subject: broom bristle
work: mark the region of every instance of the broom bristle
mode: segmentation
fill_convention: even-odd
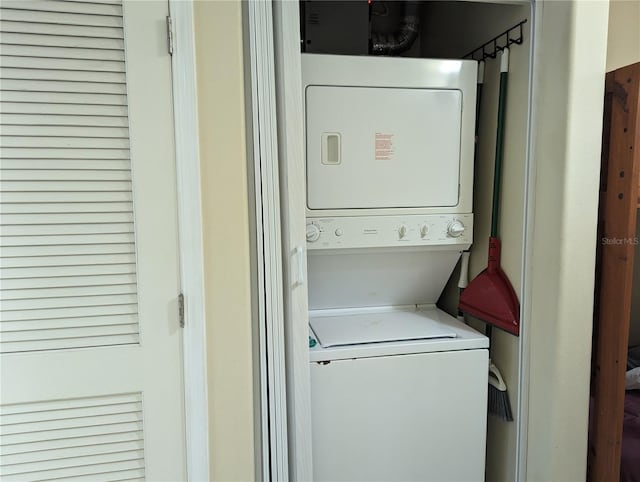
[[[511,407],[507,391],[505,390],[501,390],[489,383],[488,398],[488,408],[489,412],[505,421],[513,421]]]

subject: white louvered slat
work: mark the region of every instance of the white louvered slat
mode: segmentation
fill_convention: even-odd
[[[119,159],[70,159],[66,160],[62,159],[4,159],[2,164],[5,176],[9,176],[11,170],[37,170],[42,169],[49,170],[53,167],[60,171],[69,170],[83,171],[100,170],[115,170],[130,171],[130,162],[127,158],[123,160]]]
[[[137,302],[135,294],[125,294],[121,293],[113,294],[101,294],[90,296],[52,298],[40,298],[36,300],[18,299],[20,300],[4,300],[2,306],[2,311],[6,312],[62,308],[72,305],[77,308],[85,306],[89,307],[94,306],[100,306],[127,303],[132,305]]]
[[[77,26],[104,27],[117,27],[122,28],[123,24],[121,15],[110,15],[80,14],[59,12],[55,15],[51,15],[50,12],[44,11],[15,9],[5,6],[3,1],[3,10],[2,12],[4,21],[21,22],[26,22],[38,24],[72,25]],[[28,5],[30,1],[22,1],[21,4]]]
[[[19,268],[41,266],[71,266],[111,264],[135,264],[135,256],[133,252],[129,254],[112,254],[86,255],[70,254],[59,256],[11,257],[4,257],[0,258],[0,268]]]
[[[80,37],[57,35],[45,35],[14,33],[0,32],[0,44],[9,45],[42,46],[79,48],[86,48],[106,50],[124,50],[124,43],[122,39]]]
[[[63,439],[53,439],[30,442],[22,444],[6,445],[2,446],[2,456],[25,456],[31,453],[45,452],[57,450],[67,450],[80,451],[88,449],[90,453],[96,449],[92,448],[101,445],[105,445],[127,443],[139,443],[143,441],[141,431],[130,431],[117,433],[101,435],[99,439],[86,438],[80,437],[71,437]]]
[[[16,203],[8,204],[7,203],[0,205],[0,215],[6,215],[19,214],[24,215],[31,214],[35,215],[40,214],[70,213],[70,214],[93,213],[131,213],[133,209],[132,203],[128,202],[101,202],[94,203],[60,203],[50,204],[40,203],[20,204]],[[5,254],[0,253],[0,258]]]
[[[91,337],[83,335],[77,337],[61,339],[48,339],[35,341],[3,342],[3,349],[5,353],[20,353],[34,351],[57,350],[64,350],[80,348],[93,348],[109,346],[131,345],[136,343],[139,338],[138,334],[130,335],[103,335],[95,337]]]
[[[37,23],[14,21],[9,21],[3,18],[0,22],[0,31],[8,33],[21,33],[45,35],[60,36],[66,36],[98,38],[123,39],[123,28],[105,27],[85,26],[58,24]]]
[[[3,304],[16,300],[27,300],[33,302],[37,301],[34,298],[46,300],[52,298],[73,298],[93,296],[101,296],[119,294],[136,294],[136,286],[132,283],[121,283],[123,284],[92,286],[70,287],[44,288],[40,288],[13,290],[5,290],[2,294]],[[130,323],[136,322],[133,319]]]
[[[93,0],[86,0],[77,3],[64,1],[60,2],[53,2],[45,0],[3,0],[3,7],[6,8],[30,11],[55,12],[66,13],[75,13],[95,15],[122,16],[122,7],[120,2],[116,1],[102,4]]]
[[[42,0],[3,0],[0,27],[0,150],[2,161],[0,180],[0,351],[10,353],[132,343],[138,343],[136,271],[128,116],[122,9],[121,2],[73,2]]]
[[[55,149],[115,149],[124,150],[128,149],[128,138],[101,138],[71,137],[71,136],[62,138],[54,136],[2,136],[0,138],[0,148],[10,148]]]
[[[102,211],[97,217],[95,212],[83,213],[70,213],[56,214],[52,213],[12,214],[8,214],[0,213],[0,222],[5,225],[21,225],[42,224],[53,225],[76,224],[95,224],[128,223],[133,223],[133,213],[130,211],[114,211],[106,212]]]
[[[119,463],[93,465],[85,467],[73,467],[65,469],[48,471],[52,475],[46,479],[47,481],[62,480],[66,481],[69,480],[85,482],[90,482],[113,481],[115,475],[120,476],[123,474],[135,474],[139,477],[144,473],[141,468],[145,465],[142,460],[126,461]],[[7,479],[8,482],[33,482],[32,474],[21,474]]]
[[[128,303],[133,306],[136,302],[136,297],[135,293],[128,293],[123,289],[116,290],[110,289],[116,293],[105,293],[101,292],[97,294],[73,297],[61,297],[39,298],[35,300],[29,299],[8,299],[3,301],[2,311],[7,313],[12,312],[25,311],[29,310],[58,309],[67,307],[71,305],[76,308],[111,305],[120,305],[123,303]],[[2,321],[2,323],[8,323],[7,319]],[[4,342],[8,339],[3,337]],[[69,326],[73,327],[73,323]]]
[[[93,254],[130,254],[136,252],[133,243],[113,243],[111,244],[86,244],[69,246],[65,245],[29,246],[19,246],[3,247],[0,257],[4,258],[49,256],[68,255],[71,253],[74,255]]]
[[[94,103],[90,105],[74,104],[67,104],[39,103],[35,102],[31,103],[17,103],[4,101],[0,103],[0,112],[5,113],[12,113],[30,115],[53,114],[55,115],[109,117],[113,116],[120,117],[127,117],[127,106],[102,105]],[[96,78],[102,78],[102,77],[96,74]]]
[[[135,401],[124,401],[126,402],[106,404],[95,406],[84,407],[62,408],[54,410],[36,411],[14,414],[6,414],[1,416],[2,421],[0,425],[5,426],[17,425],[36,422],[57,420],[76,419],[80,417],[87,417],[105,415],[111,415],[125,413],[136,413],[142,411],[142,403]]]
[[[123,1],[127,1],[125,0],[62,0],[64,1],[74,3],[83,3],[100,4],[121,5]]]
[[[112,159],[118,159],[120,160],[129,159],[129,149],[105,148],[53,148],[49,146],[48,148],[6,147],[2,148],[2,154],[8,158],[21,159],[60,159],[64,160],[75,159],[84,160],[99,159],[103,160]]]
[[[99,138],[128,138],[128,129],[124,128],[100,126],[99,127],[79,126],[40,126],[36,125],[18,126],[8,124],[2,127],[2,135],[6,137],[12,136],[29,137],[41,136],[46,137],[57,137],[74,138],[78,137]]]
[[[92,306],[77,306],[65,308],[41,309],[6,311],[2,312],[3,316],[2,322],[9,321],[33,320],[44,319],[66,319],[80,317],[101,316],[113,314],[124,314],[134,312],[137,308],[137,304],[125,304],[123,300],[123,303]]]
[[[7,169],[3,170],[3,181],[20,181],[24,182],[31,181],[50,182],[54,181],[73,182],[78,182],[82,184],[89,182],[121,181],[130,182],[131,178],[129,169],[120,171],[112,170],[105,172],[98,172],[90,169],[86,165],[87,169],[77,170],[61,169],[39,170],[17,169]]]
[[[141,422],[112,423],[105,425],[93,425],[89,419],[86,426],[67,429],[42,431],[29,432],[14,434],[7,434],[2,436],[2,441],[3,445],[8,445],[29,443],[44,440],[57,440],[74,437],[93,437],[105,434],[111,434],[134,431],[141,431],[143,427]]]
[[[124,62],[118,61],[93,60],[85,59],[50,58],[22,57],[17,57],[3,56],[2,63],[5,68],[24,68],[52,70],[60,69],[65,70],[91,71],[100,72],[125,72]]]
[[[17,464],[39,462],[39,461],[76,456],[90,455],[96,452],[96,447],[79,447],[77,448],[69,448],[55,449],[44,451],[38,451],[4,456],[0,455],[0,464]],[[119,452],[139,450],[143,449],[142,440],[137,441],[123,442],[119,442],[103,445],[99,448],[99,452],[105,454]]]
[[[82,467],[88,465],[94,465],[133,460],[141,460],[143,456],[143,451],[126,451],[124,452],[115,452],[103,454],[99,454],[61,459],[56,459],[40,461],[33,463],[10,464],[5,466],[5,475],[9,476],[15,474],[24,474],[31,473],[35,471],[51,471],[55,469],[62,469],[68,467]]]
[[[39,58],[79,59],[96,60],[103,60],[124,62],[124,52],[121,50],[114,50],[76,47],[72,48],[66,47],[42,46],[22,45],[2,44],[2,55],[7,56],[13,56]]]
[[[45,92],[70,93],[103,94],[126,95],[126,86],[120,83],[71,81],[43,79],[3,79],[2,84],[2,91],[9,91]]]
[[[46,431],[69,430],[89,426],[111,425],[119,423],[142,422],[140,411],[129,412],[113,414],[104,414],[94,413],[89,416],[69,417],[60,419],[42,420],[9,424],[0,426],[0,435],[5,436]]]
[[[136,481],[140,482],[145,480],[143,476],[145,470],[141,469],[133,469],[131,470],[121,470],[116,473],[112,472],[82,476],[66,477],[65,480],[73,482],[136,482]]]
[[[132,233],[117,233],[115,234],[99,234],[77,235],[38,236],[9,236],[2,239],[3,251],[8,247],[43,247],[43,249],[53,245],[57,246],[62,245],[72,246],[76,245],[129,244],[134,242],[134,238]]]
[[[135,403],[143,401],[141,395],[137,394],[113,394],[97,397],[93,397],[70,400],[63,399],[59,400],[35,401],[27,403],[0,405],[0,425],[2,425],[5,416],[14,414],[53,411],[110,405],[125,403]]]
[[[7,333],[19,331],[23,332],[49,329],[63,329],[70,325],[83,328],[86,327],[101,326],[124,325],[136,323],[136,319],[135,312],[131,314],[127,314],[87,317],[84,318],[80,317],[70,320],[60,319],[49,319],[9,321],[3,321],[2,324],[3,333]]]
[[[53,182],[39,180],[29,181],[14,181],[2,179],[0,185],[2,192],[42,192],[46,191],[55,192],[63,192],[67,191],[78,192],[117,191],[131,191],[131,185],[129,181],[109,181],[98,179],[92,182],[84,181],[66,181],[64,180]]]
[[[135,264],[131,263],[126,263],[122,264],[110,264],[91,266],[86,265],[80,266],[61,266],[45,267],[23,268],[6,268],[2,269],[3,286],[5,281],[9,281],[13,279],[54,278],[62,277],[95,276],[117,274],[131,274],[135,273]]]
[[[42,330],[38,333],[32,331],[24,332],[11,332],[3,335],[5,344],[14,343],[17,347],[21,347],[25,343],[44,340],[52,345],[58,341],[62,341],[74,339],[82,338],[84,343],[88,340],[97,337],[102,337],[103,340],[111,337],[123,335],[137,335],[138,333],[136,325],[112,325],[108,326],[86,327],[81,329],[73,328],[66,329],[62,328],[49,330]],[[91,346],[88,342],[85,347]]]
[[[132,233],[133,233],[133,223],[105,223],[97,222],[96,223],[53,225],[49,224],[13,225],[5,225],[2,229],[2,237],[23,236],[42,236],[65,235],[92,234]]]
[[[102,203],[123,202],[127,203],[132,201],[131,193],[127,191],[114,191],[92,192],[88,191],[58,192],[54,191],[42,192],[6,192],[2,193],[1,199],[3,203],[12,204],[21,203],[25,204],[56,203]]]
[[[27,342],[45,340],[52,344],[58,340],[65,340],[82,338],[85,341],[94,337],[110,337],[118,335],[137,335],[138,333],[136,325],[111,325],[107,326],[85,327],[81,329],[73,328],[66,329],[62,328],[47,330],[41,330],[37,333],[33,331],[21,332],[12,332],[3,334],[4,343],[15,343],[18,347]]]
[[[142,397],[140,393],[127,394],[66,400],[57,400],[0,406],[0,479],[11,481],[29,481],[66,479],[77,480],[116,480],[124,478],[144,478],[144,437],[142,423]]]
[[[47,278],[34,278],[1,280],[0,287],[2,292],[9,291],[19,291],[25,289],[58,288],[67,288],[88,286],[92,287],[99,286],[109,286],[136,283],[136,274],[129,274],[98,275],[94,276],[76,276],[62,277],[46,279]]]
[[[36,80],[55,81],[99,83],[125,84],[125,72],[99,72],[76,70],[52,70],[32,68],[6,67],[0,67],[0,74],[3,79],[16,80]],[[6,112],[6,106],[0,106]]]
[[[57,115],[48,115],[38,114],[34,115],[22,114],[6,114],[0,113],[0,124],[7,126],[72,126],[76,127],[80,126],[89,127],[114,127],[125,128],[129,126],[126,117],[108,116],[83,116],[77,115],[73,116]]]

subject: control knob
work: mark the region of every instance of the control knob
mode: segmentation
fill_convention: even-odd
[[[407,229],[406,225],[402,225],[398,227],[398,235],[399,239],[402,239],[406,237],[407,233]]]
[[[420,235],[422,239],[426,238],[428,233],[429,233],[429,228],[428,224],[423,224],[420,229]]]
[[[450,237],[454,237],[455,238],[459,237],[463,234],[465,230],[465,226],[462,222],[458,220],[454,220],[449,224],[447,232]]]
[[[310,223],[306,225],[306,238],[307,242],[313,242],[317,241],[320,237],[321,233],[319,227],[312,223]]]

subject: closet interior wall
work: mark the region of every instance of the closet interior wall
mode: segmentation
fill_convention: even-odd
[[[430,2],[425,4],[422,12],[421,57],[459,58],[488,40],[523,20],[528,20],[523,29],[524,43],[510,48],[510,59],[501,204],[500,208],[499,235],[502,241],[502,266],[520,299],[522,298],[522,270],[524,237],[525,183],[529,105],[529,93],[531,30],[531,8],[529,4],[513,5],[461,2]],[[483,95],[479,119],[479,140],[474,172],[474,241],[471,251],[469,275],[471,280],[486,267],[491,214],[499,74],[499,58],[486,60]],[[514,422],[505,422],[491,415],[488,420],[486,480],[516,480],[517,439],[519,392],[520,339],[494,328],[490,356],[505,378],[514,415]],[[457,311],[459,270],[455,269],[438,303],[440,307],[455,315]],[[484,324],[469,318],[471,325],[484,332]]]
[[[505,137],[499,236],[502,240],[502,266],[518,295],[522,299],[526,171],[529,108],[532,8],[530,2],[524,0],[508,4],[483,2],[430,1],[422,2],[419,34],[413,46],[401,55],[407,57],[436,58],[460,58],[500,33],[525,20],[523,31],[524,42],[510,49],[510,64]],[[486,267],[491,214],[500,57],[486,60],[485,81],[479,120],[479,149],[474,170],[474,233],[469,275],[472,279]],[[520,338],[495,329],[492,342],[491,357],[504,375],[508,388],[515,422],[504,422],[490,415],[488,422],[486,480],[517,480],[517,437],[519,408]],[[372,24],[379,31],[394,31],[402,14],[402,2],[380,2],[382,15],[372,18]],[[455,316],[457,312],[459,270],[455,269],[438,303],[441,308]],[[470,319],[470,325],[484,332],[484,323]]]

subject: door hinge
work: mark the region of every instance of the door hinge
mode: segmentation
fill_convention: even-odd
[[[185,319],[184,298],[184,294],[180,293],[178,297],[178,314],[180,327],[184,328],[185,324]]]
[[[168,45],[167,43],[168,51],[169,55],[173,55],[174,49],[174,38],[173,27],[172,18],[169,16],[166,17],[167,33],[167,37]]]

